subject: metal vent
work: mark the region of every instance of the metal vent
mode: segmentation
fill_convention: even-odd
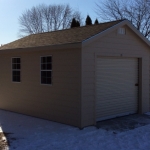
[[[126,33],[126,32],[125,28],[119,28],[118,30],[118,34],[125,35]]]

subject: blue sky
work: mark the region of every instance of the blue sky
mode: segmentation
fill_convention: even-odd
[[[18,19],[21,14],[27,9],[29,9],[33,6],[36,6],[40,4],[70,4],[71,7],[82,12],[84,19],[88,14],[91,16],[93,23],[97,16],[94,10],[95,8],[95,2],[98,2],[98,0],[41,0],[43,1],[39,0],[0,0],[0,44],[5,44],[13,41],[18,39],[20,37],[18,36],[19,30],[19,24]]]

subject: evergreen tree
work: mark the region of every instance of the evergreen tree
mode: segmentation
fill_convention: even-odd
[[[80,25],[79,21],[76,21],[76,27],[80,27]]]
[[[94,24],[99,24],[98,19],[97,21],[97,17]]]
[[[86,22],[85,20],[86,25],[92,25],[92,21],[89,15],[87,15]]]
[[[80,27],[80,22],[74,18],[73,17],[71,24],[71,28],[76,27]]]
[[[71,24],[71,28],[76,27],[76,20],[77,19],[73,18]]]

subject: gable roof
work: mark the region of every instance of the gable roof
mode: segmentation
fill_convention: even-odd
[[[102,31],[97,34],[96,34],[93,36],[83,41],[83,44],[85,44],[89,42],[91,43],[93,41],[97,38],[100,38],[105,35],[109,33],[115,31],[113,30],[117,30],[120,26],[121,27],[125,25],[129,27],[143,42],[149,46],[150,46],[150,41],[145,37],[144,36],[141,32],[139,32],[135,26],[131,24],[131,22],[125,19],[126,20],[123,20],[117,24],[115,24],[115,25],[111,27],[106,29],[107,30]]]
[[[103,31],[123,21],[124,20],[117,20],[119,21],[115,21],[103,23],[96,25],[91,25],[87,26],[79,27],[68,29],[55,31],[43,33],[35,34],[30,35],[15,41],[4,45],[1,48],[0,46],[0,50],[9,49],[23,48],[32,47],[47,46],[51,45],[55,45],[71,43],[76,43],[81,42]]]

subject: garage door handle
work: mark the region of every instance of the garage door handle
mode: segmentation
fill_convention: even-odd
[[[136,82],[135,86],[139,86],[138,82],[137,84]]]

